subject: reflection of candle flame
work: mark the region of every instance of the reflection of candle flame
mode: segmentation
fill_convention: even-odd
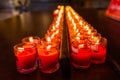
[[[48,50],[50,50],[51,46],[52,45],[49,45],[45,48]]]
[[[35,42],[34,41],[33,37],[29,37],[29,41],[31,42]]]

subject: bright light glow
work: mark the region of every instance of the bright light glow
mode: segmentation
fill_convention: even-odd
[[[49,45],[45,48],[48,50],[50,50],[51,46],[52,45]]]
[[[23,52],[24,50],[24,48],[23,47],[19,47],[17,48],[19,52]]]
[[[51,42],[51,38],[49,37],[47,37],[47,41],[50,42]]]
[[[35,42],[34,41],[33,37],[29,37],[29,41],[31,42]]]

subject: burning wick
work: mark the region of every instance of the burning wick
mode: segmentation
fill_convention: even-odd
[[[54,25],[52,28],[53,32],[55,29]]]
[[[34,42],[33,37],[29,37],[29,41],[32,42]]]
[[[82,48],[84,47],[84,44],[78,44],[80,45],[77,47]]]
[[[79,23],[81,25],[83,25],[82,19]]]
[[[49,45],[45,48],[48,50],[50,50],[51,46],[52,45]]]
[[[50,42],[51,42],[51,41],[50,37],[47,37],[47,41]]]
[[[56,34],[52,34],[51,37],[51,39],[53,39],[55,35]]]

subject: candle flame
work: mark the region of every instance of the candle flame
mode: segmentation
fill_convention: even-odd
[[[55,35],[54,33],[51,35],[51,39],[53,39]]]
[[[79,19],[79,16],[77,15],[74,16],[76,17],[74,18]]]
[[[91,30],[89,28],[88,32],[89,36],[91,34]]]
[[[50,50],[51,46],[52,45],[49,45],[45,48],[48,50]]]
[[[18,47],[18,51],[23,52],[24,50],[24,48],[22,47]]]
[[[59,30],[57,30],[56,33],[57,35],[59,32]]]
[[[79,30],[77,28],[76,32],[77,34]]]
[[[78,44],[80,45],[77,47],[82,48],[84,47],[84,44]]]
[[[50,42],[51,42],[51,38],[49,37],[47,37],[47,41]]]
[[[80,41],[80,37],[77,36],[76,39],[78,41]]]
[[[29,37],[29,41],[31,42],[35,42],[34,41],[33,37]]]
[[[77,36],[80,36],[80,33],[77,33]]]
[[[83,25],[83,21],[81,19],[79,23],[81,25]]]
[[[89,30],[89,29],[88,25],[86,25],[83,27],[87,30]]]
[[[52,28],[53,32],[55,30],[55,26],[53,26]]]
[[[97,39],[96,44],[99,44],[99,40],[98,41]]]

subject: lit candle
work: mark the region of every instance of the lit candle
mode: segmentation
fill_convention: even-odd
[[[37,36],[28,36],[30,37],[26,37],[22,39],[22,42],[26,44],[36,44],[36,45],[40,43],[40,38]]]
[[[15,54],[17,61],[16,59],[16,64],[18,72],[25,74],[33,72],[37,67],[36,56],[37,58],[36,50],[35,46],[32,44],[28,44],[30,45],[26,44],[20,43],[22,44],[18,44],[14,46],[14,50]]]
[[[54,16],[58,16],[59,10],[57,9],[55,10],[54,10],[53,14]]]
[[[39,45],[38,51],[39,61],[40,59],[39,67],[41,72],[46,73],[52,73],[58,70],[59,68],[59,52],[54,46],[54,49],[51,45],[47,45],[49,46],[46,46],[46,48],[41,48]]]
[[[96,64],[100,64],[105,62],[106,56],[106,48],[103,44],[102,46],[102,42],[96,41],[96,43],[90,46],[93,48],[91,48],[92,50],[92,54],[91,58],[92,58],[91,62]]]
[[[78,53],[76,53],[72,52],[71,55],[72,61],[72,65],[76,68],[81,69],[85,69],[90,67],[91,55],[91,50],[88,48],[86,47],[85,49],[85,44],[79,44],[78,51]]]

